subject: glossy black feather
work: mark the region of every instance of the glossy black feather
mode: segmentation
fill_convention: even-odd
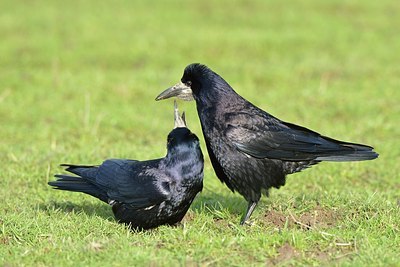
[[[350,161],[375,159],[378,155],[374,152],[372,147],[360,144],[351,143],[335,140],[303,127],[282,121],[255,106],[237,94],[223,78],[202,64],[190,64],[185,70],[181,82],[191,87],[211,161],[217,175],[231,190],[239,192],[250,204],[258,202],[262,193],[273,187],[277,188],[285,184],[285,175],[297,172],[321,161]],[[248,216],[255,206],[249,205]]]
[[[67,171],[78,176],[56,175],[58,179],[48,183],[56,189],[81,192],[94,196],[111,205],[115,216],[118,221],[129,224],[134,228],[143,229],[153,228],[163,224],[175,224],[183,218],[196,195],[202,190],[203,170],[203,156],[199,144],[198,138],[186,128],[175,128],[168,136],[167,155],[163,158],[153,160],[143,161],[120,159],[108,159],[98,166],[84,166],[65,164]]]

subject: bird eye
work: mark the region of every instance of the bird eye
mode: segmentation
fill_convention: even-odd
[[[192,83],[191,81],[187,81],[186,84],[187,86],[191,87]]]

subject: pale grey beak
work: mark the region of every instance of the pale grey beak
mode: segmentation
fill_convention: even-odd
[[[177,97],[178,98],[186,101],[190,101],[193,100],[193,97],[191,88],[185,84],[181,82],[179,82],[179,83],[167,89],[157,96],[155,100],[157,101],[173,97]]]
[[[185,119],[185,113],[184,111],[180,117],[179,112],[176,100],[174,102],[174,129],[176,128],[185,127],[185,128],[187,127]]]

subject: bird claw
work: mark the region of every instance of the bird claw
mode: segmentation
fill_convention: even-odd
[[[241,221],[240,224],[242,226],[252,226],[256,223],[253,221],[247,220],[245,221]]]

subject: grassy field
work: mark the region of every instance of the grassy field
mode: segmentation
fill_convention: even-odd
[[[400,127],[400,38],[398,32],[400,6],[397,1],[259,1],[161,1],[149,3],[145,1],[0,1],[0,194],[2,198],[0,209],[0,266],[168,266],[329,265],[352,266],[400,266]],[[272,191],[269,198],[264,197],[254,214],[250,226],[240,227],[239,220],[247,205],[240,195],[231,193],[215,176],[202,139],[202,147],[206,157],[204,190],[196,199],[181,225],[136,233],[116,223],[108,206],[87,195],[51,190],[46,183],[61,171],[60,163],[98,164],[107,158],[149,159],[164,156],[167,135],[173,125],[172,101],[154,102],[155,95],[179,80],[186,65],[193,62],[205,63],[224,77],[242,96],[281,119],[299,124],[339,139],[370,144],[381,154],[378,160],[367,162],[341,163],[323,163],[303,172],[289,176],[285,187]],[[194,103],[179,103],[181,110],[186,110],[189,127],[200,137],[201,131]]]

